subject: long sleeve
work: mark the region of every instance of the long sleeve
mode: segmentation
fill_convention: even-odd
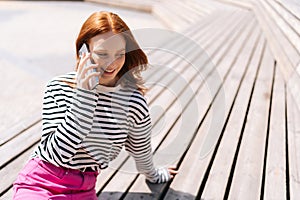
[[[125,148],[134,159],[135,159],[137,170],[145,175],[147,180],[154,183],[160,183],[168,181],[170,177],[168,170],[165,168],[161,168],[157,169],[154,167],[153,160],[151,144],[151,134],[152,124],[146,101],[142,98],[134,100],[136,106],[130,106],[136,109],[130,113],[132,114],[128,117],[133,120],[131,120],[132,124],[129,129],[127,140],[125,144]]]
[[[126,149],[129,153],[135,160],[137,169],[140,173],[142,173],[146,175],[147,179],[151,179],[155,178],[156,174],[152,159],[151,137],[151,122],[150,117],[148,114],[139,124],[135,124],[129,131],[126,144],[125,147]]]
[[[44,97],[43,103],[42,122],[43,122],[41,143],[43,143],[43,150],[46,151],[48,156],[47,160],[52,160],[58,164],[63,165],[71,159],[81,146],[82,141],[90,131],[93,123],[93,117],[97,102],[98,97],[97,93],[79,88],[71,89],[58,81],[52,81],[47,86]]]

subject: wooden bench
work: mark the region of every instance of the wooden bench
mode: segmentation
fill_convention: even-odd
[[[253,8],[253,4],[255,0],[215,0],[221,2],[228,4],[230,4],[236,6],[243,7],[241,8],[252,10]]]
[[[233,7],[222,4],[208,0],[196,1],[198,0],[175,0],[171,1],[165,0],[161,0],[160,2],[153,5],[152,10],[152,14],[158,18],[163,22],[164,22],[166,26],[173,30],[178,31],[182,31],[194,24],[198,21],[205,17],[210,16],[213,12],[225,9],[231,9]]]
[[[104,0],[84,0],[87,2],[97,3],[105,5],[114,6],[120,7],[128,9],[132,9],[150,13],[156,17],[168,27],[172,30],[181,31],[185,30],[188,27],[198,21],[202,18],[208,16],[215,11],[226,9],[232,9],[232,7],[227,5],[218,3],[217,1],[205,0],[200,1],[196,0],[175,0],[171,1],[167,0],[148,0],[144,1],[130,0],[112,0],[108,1]]]
[[[292,1],[272,0],[266,0],[264,1],[260,0],[255,4],[254,10],[260,22],[261,26],[265,33],[274,55],[281,67],[281,70],[287,83],[287,87],[291,91],[299,110],[300,108],[300,8],[296,9],[297,5],[292,3]]]
[[[284,80],[280,80],[279,82],[284,82],[285,86],[278,86],[278,90],[285,99],[277,97],[281,100],[273,99],[276,103],[281,101],[287,104],[283,109],[282,107],[282,103],[278,105],[278,109],[272,112],[279,112],[278,115],[285,116],[285,120],[274,119],[276,125],[270,127],[273,132],[285,132],[285,136],[281,135],[282,138],[276,141],[270,137],[270,140],[276,142],[270,148],[269,152],[271,155],[269,169],[270,171],[275,172],[275,166],[286,161],[286,166],[280,170],[278,169],[277,173],[283,169],[286,169],[286,177],[281,175],[281,185],[284,180],[287,188],[286,195],[287,198],[295,199],[299,198],[300,185],[299,182],[300,178],[298,174],[300,165],[298,152],[300,147],[297,130],[299,129],[295,123],[295,119],[297,119],[300,107],[300,45],[300,11],[293,1],[267,0],[260,0],[258,1],[249,1],[252,5],[252,9],[255,14],[266,37],[272,53]],[[278,180],[272,183],[275,185],[272,187],[266,187],[265,193],[266,197],[277,197],[284,189],[278,187],[280,181]],[[286,148],[278,149],[278,141],[281,141],[281,147],[285,141]],[[269,179],[267,178],[263,181],[272,181],[275,176],[274,174]],[[288,95],[284,94],[283,90],[287,90]],[[272,155],[273,153],[277,149],[278,154]],[[286,114],[284,109],[287,109]],[[291,118],[287,116],[293,116]],[[275,155],[280,155],[279,157]]]
[[[292,0],[259,0],[255,1],[251,0],[244,0],[240,1],[232,0],[221,0],[219,1],[241,6],[245,5],[254,12],[267,39],[273,54],[281,69],[288,88],[292,94],[298,108],[300,110],[300,11],[299,6]]]
[[[280,70],[282,66],[272,54],[272,47],[262,30],[253,12],[247,9],[236,8],[224,9],[220,7],[213,12],[193,23],[182,33],[188,40],[183,37],[166,42],[160,49],[186,49],[181,57],[173,53],[155,50],[148,52],[152,67],[143,74],[150,90],[147,96],[152,116],[153,126],[153,138],[152,142],[155,162],[167,165],[175,165],[180,172],[171,182],[163,184],[152,184],[145,182],[145,178],[134,170],[134,162],[124,150],[108,169],[102,171],[98,179],[96,188],[99,199],[235,199],[257,199],[261,197],[265,199],[296,199],[300,198],[299,175],[300,148],[299,123],[300,115],[296,108],[296,104]],[[0,186],[0,199],[11,199],[13,181],[37,143],[41,134],[41,122],[39,118],[35,123],[6,140],[0,147],[0,176],[2,180]],[[198,44],[194,46],[188,41],[193,41]]]
[[[299,119],[300,101],[300,8],[292,4],[292,1],[270,0],[266,0],[264,1],[258,1],[255,5],[254,10],[270,45],[273,54],[283,74],[287,89],[290,94],[287,99],[287,110],[288,108],[287,116],[288,124],[287,128],[289,133],[286,137],[286,141],[290,147],[286,149],[288,152],[289,177],[286,181],[288,189],[290,190],[290,194],[291,199],[295,199],[299,198],[300,184],[299,170],[300,163],[299,148],[299,131],[297,134],[297,126],[294,120]],[[276,193],[279,191],[270,188],[271,192]],[[284,111],[281,111],[280,115],[284,115]],[[291,119],[294,123],[289,123]]]
[[[159,0],[145,0],[141,1],[131,0],[109,0],[111,1],[103,0],[84,0],[87,2],[104,4],[106,5],[120,7],[127,9],[131,9],[140,11],[144,12],[148,12],[151,13],[152,11],[153,4]]]

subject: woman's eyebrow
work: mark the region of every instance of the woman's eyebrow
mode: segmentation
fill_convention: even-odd
[[[108,50],[100,48],[97,48],[93,51],[105,51],[103,52],[107,51],[108,51]],[[126,49],[124,48],[117,50],[117,52],[124,51]]]

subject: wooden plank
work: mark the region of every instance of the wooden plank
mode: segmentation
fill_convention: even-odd
[[[219,31],[215,31],[215,35],[213,34],[209,34],[209,31],[205,31],[212,37],[207,37],[207,34],[199,35],[194,35],[193,41],[194,40],[199,40],[202,45],[202,47],[206,49],[206,51],[210,51],[211,47],[212,48],[216,49],[221,48],[217,46],[216,47],[212,46],[208,48],[212,43],[212,41],[214,41],[218,39],[223,39],[221,40],[226,41],[227,39],[222,29],[217,30]],[[169,74],[168,75],[169,70],[165,68],[160,69],[160,73],[155,73],[157,70],[154,68],[152,68],[149,73],[146,74],[148,79],[151,75],[151,82],[160,82],[160,80],[165,79],[167,78]],[[185,62],[181,64],[177,62],[182,60],[183,59],[178,57],[170,61],[174,61],[167,65],[171,68],[175,69],[179,72],[177,73],[183,73],[184,68],[185,69],[183,65],[186,64]],[[192,58],[190,60],[194,59],[195,56],[199,59],[199,57],[201,54],[203,61],[207,55],[203,54],[202,50],[192,49],[190,48],[187,53],[184,53],[190,58]],[[151,97],[150,104],[156,97],[156,96],[162,92],[162,89],[160,90],[156,88],[154,90],[156,91],[153,91],[150,87],[149,96]],[[218,22],[212,26],[211,24],[210,28],[213,29],[219,27],[222,22]],[[227,13],[223,14],[229,17]],[[233,19],[235,17],[233,16],[229,16]],[[188,49],[188,47],[184,47],[183,46],[184,50],[186,48]],[[170,82],[165,85],[171,84],[171,80]],[[231,36],[227,33],[227,37]],[[223,23],[224,27],[227,25]],[[237,16],[240,13],[236,13]],[[220,47],[222,48],[220,49],[224,49],[224,47]],[[191,73],[195,73],[192,70]],[[164,83],[168,82],[164,80]],[[203,30],[202,27],[200,32]],[[191,44],[187,43],[188,46]],[[196,56],[191,55],[193,54]],[[230,23],[230,21],[227,22]],[[239,21],[234,21],[237,22]],[[217,44],[219,43],[214,43]],[[147,83],[147,78],[146,81]]]
[[[292,60],[292,63],[296,63],[297,64],[299,60],[300,46],[300,39],[299,32],[288,22],[292,20],[291,19],[285,20],[282,15],[285,13],[284,10],[280,10],[280,12],[278,12],[276,5],[273,0],[266,0],[268,1],[263,1],[263,5],[272,19],[273,19],[277,26],[289,41],[291,45],[289,46],[284,45],[287,51],[289,47],[290,48],[294,48],[294,50],[289,50],[288,53]],[[299,23],[295,23],[299,26],[300,26],[300,21],[296,21]],[[282,41],[278,41],[279,43]],[[293,60],[296,59],[296,61]],[[298,61],[297,59],[298,56]]]
[[[190,61],[192,63],[196,59],[201,60],[197,64],[202,67],[208,56],[210,56],[206,53],[213,54],[213,50],[212,49],[216,50],[218,48],[223,48],[215,41],[219,40],[226,41],[226,37],[230,37],[230,34],[224,34],[223,29],[219,29],[219,30],[214,32],[213,34],[209,34],[209,33],[209,31],[206,31],[208,34],[202,35],[195,35],[195,39],[194,37],[193,40],[200,40],[202,45],[199,49],[200,46],[190,43],[190,41],[186,41],[182,44],[182,48],[188,50],[181,50],[186,55],[180,55],[183,57],[177,57],[171,61],[174,61],[166,64],[169,68],[177,70],[179,74],[185,72],[185,68],[184,65],[188,65]],[[151,79],[151,83],[161,83],[160,80],[164,79],[164,85],[167,85],[174,81],[174,74],[171,74],[167,69],[166,73],[162,72],[154,74],[154,76],[152,72]],[[150,87],[149,95],[154,99],[163,91],[161,90],[155,90],[153,91]],[[213,29],[220,26],[220,22],[211,27]],[[231,22],[229,21],[225,24],[223,23],[224,27]],[[215,48],[214,44],[219,46]],[[169,79],[171,81],[165,81],[165,80]],[[184,57],[187,61],[183,60]],[[206,37],[210,35],[212,37]],[[192,45],[195,48],[191,48]],[[234,29],[234,26],[231,28]],[[156,70],[155,68],[152,69]]]
[[[241,8],[251,10],[253,8],[253,4],[254,4],[253,0],[218,0],[218,1],[231,5],[241,7]]]
[[[160,102],[160,105],[164,105],[169,103],[167,102],[170,101],[170,98],[166,97],[164,94],[161,96],[158,97],[162,100],[158,101]],[[210,46],[210,48],[215,48],[216,52],[217,52],[224,49],[226,52],[226,48],[223,48],[227,46],[225,45],[220,48],[220,46],[212,46],[214,45]],[[183,71],[182,74],[184,75],[185,73],[189,73],[189,74],[194,76],[196,75],[192,75],[197,71],[193,72],[194,71],[191,67],[191,69]],[[190,84],[189,85],[194,91],[197,90],[197,85],[196,87],[192,86],[195,84]],[[225,37],[224,38],[222,37],[218,37],[218,39],[222,38],[223,41],[227,41],[229,39]],[[224,35],[225,36],[221,30],[220,34]],[[212,39],[213,37],[209,38],[212,40],[214,39]],[[174,109],[178,111],[180,109]],[[230,34],[227,35],[231,36],[231,32]],[[179,86],[176,87],[180,88],[180,84]],[[235,28],[231,28],[234,30],[235,30]],[[202,81],[202,79],[200,80],[199,78],[199,81]],[[166,120],[169,121],[173,121],[171,120]],[[182,68],[185,69],[185,67]],[[193,76],[192,80],[194,78]],[[160,97],[164,96],[163,97],[163,98]],[[218,42],[221,43],[223,42]],[[185,79],[187,78],[186,76]],[[194,83],[194,81],[192,82]],[[199,55],[198,56],[199,58]]]
[[[154,84],[160,81],[158,80],[164,79],[168,74],[169,68],[175,69],[175,68],[179,67],[178,62],[183,60],[182,59],[182,58],[178,56],[174,57],[175,52],[170,54],[169,50],[174,48],[178,50],[180,53],[180,51],[184,52],[186,51],[181,48],[186,48],[190,51],[199,51],[187,47],[188,43],[185,38],[189,38],[190,37],[188,34],[187,36],[176,38],[176,40],[172,42],[169,43],[158,49],[162,49],[166,51],[157,51],[150,55],[150,58],[149,58],[151,65],[149,69],[143,73],[144,81],[145,79],[148,89],[149,87],[148,95],[153,96],[151,91],[155,91],[158,94],[163,88],[152,90],[151,88],[157,84]],[[206,31],[205,33],[206,28],[204,28],[199,31],[196,31],[193,35],[193,37],[197,37],[198,35],[202,35],[206,33]],[[214,22],[219,20],[214,20],[211,25],[216,23]],[[159,57],[158,59],[155,57]]]
[[[30,154],[33,152],[33,150],[35,148],[35,146],[32,147],[24,152],[21,155],[9,163],[6,167],[0,170],[1,184],[0,184],[0,197],[1,197],[1,200],[3,198],[3,199],[12,199],[12,197],[10,195],[12,195],[12,193],[10,192],[8,194],[4,195],[8,189],[9,190],[12,187],[12,183],[15,181],[18,174],[23,167],[29,158]],[[4,196],[9,197],[9,198],[4,198]],[[1,197],[2,195],[4,195],[3,197]]]
[[[100,196],[100,198],[104,198],[104,199],[108,198],[117,199],[121,197],[118,195],[122,195],[122,194],[126,188],[124,188],[124,185],[130,185],[132,181],[133,178],[134,180],[135,173],[134,175],[126,174],[117,174],[117,178],[113,180],[108,185]],[[111,191],[119,191],[118,193],[114,193],[108,196],[104,196],[111,193],[109,192]],[[166,103],[168,102],[168,98],[163,98],[159,101],[161,102],[163,99]],[[153,144],[154,150],[158,144],[155,142],[151,143]],[[161,135],[160,136],[161,138],[156,141],[161,141],[161,139],[165,136]],[[162,103],[160,103],[160,105],[165,105]],[[115,181],[118,180],[118,181],[116,184]],[[121,180],[123,181],[120,181]]]
[[[11,188],[2,196],[0,196],[1,199],[6,200],[11,200],[13,196],[13,188]]]
[[[300,19],[295,16],[289,9],[285,7],[277,1],[275,0],[271,1],[269,1],[277,12],[278,13],[281,15],[285,22],[289,24],[292,29],[297,33],[300,34]],[[299,38],[298,39],[299,41]]]
[[[191,9],[194,11],[192,12],[196,12],[199,17],[202,16],[210,15],[213,11],[215,9],[210,9],[200,4],[200,2],[190,1],[186,1],[185,4],[187,6]],[[208,4],[203,4],[206,5]]]
[[[169,10],[167,6],[166,5],[162,3],[163,4],[157,4],[153,7],[152,12],[152,14],[156,17],[160,19],[160,21],[164,23],[165,25],[173,30],[177,31],[181,31],[186,28],[187,24],[187,23],[183,21],[183,20],[176,16],[172,10]],[[176,21],[176,23],[173,22]]]
[[[274,60],[269,48],[267,46],[264,52],[260,69],[255,83],[250,106],[249,111],[246,117],[246,121],[245,128],[242,132],[240,145],[237,150],[238,154],[236,164],[234,162],[233,167],[234,172],[231,183],[229,181],[230,187],[229,199],[259,199],[260,195],[262,175],[264,155],[265,144],[268,122],[270,99],[273,72]],[[245,194],[249,194],[246,197]]]
[[[197,186],[201,180],[199,173],[202,171],[197,169],[202,166],[203,162],[199,160],[200,152],[201,148],[199,148],[202,141],[205,132],[201,131],[197,133],[196,138],[186,155],[179,169],[179,173],[173,181],[165,199],[183,199],[190,198],[195,196],[198,190]],[[163,185],[161,186],[153,186],[148,188],[144,183],[143,185],[144,179],[140,175],[137,180],[128,192],[133,193],[142,193],[143,199],[151,199],[151,197],[155,199],[160,199],[164,189]],[[197,118],[198,118],[197,124],[199,125],[200,121],[205,117],[205,121],[210,121],[210,117],[206,116],[206,112],[212,99],[212,97],[218,91],[213,91],[207,92],[207,89],[211,90],[212,88],[201,87],[196,90],[197,94],[196,94],[199,99],[197,102],[198,111],[202,111]],[[168,147],[168,140],[172,141],[176,136],[172,134],[180,129],[178,124],[176,124],[161,147],[159,147],[163,149]],[[218,70],[221,76],[221,78],[226,75],[230,66],[230,62],[216,65],[220,67]],[[242,26],[240,26],[239,29],[236,29],[236,33],[231,35],[234,37],[236,34],[242,30],[244,30]],[[225,58],[230,60],[233,62],[235,56],[225,56]],[[190,128],[185,128],[186,134],[191,132]],[[210,76],[210,81],[215,81],[214,77]],[[191,109],[195,109],[194,105],[189,105]],[[243,23],[248,25],[248,21],[245,20]],[[251,30],[252,26],[249,26],[248,29]],[[124,199],[129,199],[132,197],[130,196]],[[189,117],[193,117],[192,113]],[[194,126],[192,122],[190,126]],[[180,159],[179,154],[177,159]],[[224,99],[220,98],[222,100],[222,104]],[[243,38],[248,34],[245,34]],[[245,30],[246,33],[249,31]],[[241,46],[243,44],[238,44]],[[221,97],[223,95],[218,95]],[[207,83],[209,80],[206,80]],[[230,84],[232,84],[229,80]]]
[[[296,18],[300,20],[300,7],[298,5],[300,4],[297,4],[297,0],[276,0],[276,1],[291,12]]]
[[[204,0],[202,1],[198,1],[192,0],[190,1],[186,1],[185,3],[189,6],[193,8],[198,12],[198,14],[203,16],[212,14],[213,13],[217,10],[222,10],[223,6],[221,9],[215,5],[214,5],[212,1],[208,2]]]
[[[298,108],[297,110],[296,102],[294,102],[293,98],[288,90],[287,91],[287,122],[287,127],[288,131],[286,137],[287,135],[288,141],[288,167],[289,165],[288,178],[289,185],[290,192],[289,190],[290,199],[299,199],[300,197],[300,127],[299,123],[300,119],[300,114]]]
[[[189,4],[196,8],[196,9],[201,10],[201,7],[204,7],[205,9],[212,10],[214,12],[220,10],[226,9],[227,10],[246,10],[240,7],[232,6],[232,4],[228,4],[218,0],[210,1],[212,0],[204,0],[200,1],[196,0],[192,0],[187,2],[187,4]],[[198,7],[197,5],[198,3]]]
[[[182,2],[177,0],[172,2],[166,1],[162,1],[154,5],[151,13],[158,17],[170,27],[174,30],[180,31],[186,28],[191,24],[195,23],[200,19],[215,12],[216,13],[225,9],[228,9],[228,7],[224,5],[220,6],[216,2],[206,1],[200,1],[202,2],[194,1]],[[176,23],[173,22],[176,21]]]
[[[164,1],[164,3],[168,9],[169,9],[179,17],[186,25],[187,26],[190,24],[195,23],[198,19],[199,21],[199,15],[198,17],[197,13],[193,12],[190,11],[189,7],[185,7],[187,6],[181,4],[179,0],[176,0],[172,1]]]
[[[38,142],[41,136],[42,124],[40,121],[39,123],[27,130],[22,133],[16,137],[12,140],[1,146],[0,147],[0,156],[1,154],[0,161],[0,169],[2,169],[11,159],[13,159],[20,154],[29,147]]]
[[[287,87],[290,93],[293,97],[295,104],[297,104],[298,110],[300,110],[300,70],[299,65],[297,70],[295,70],[291,77],[286,81],[287,85]]]
[[[148,12],[151,13],[152,9],[153,1],[146,0],[142,1],[134,0],[112,0],[108,1],[104,0],[86,0],[84,1],[90,2],[103,4],[107,5],[112,6],[122,7],[126,9],[132,9],[144,12]]]
[[[41,111],[33,113],[31,113],[26,119],[20,120],[22,121],[9,128],[3,132],[1,132],[0,147],[6,143],[11,140],[19,134],[20,134],[25,131],[32,126],[34,126],[37,122],[41,120]]]
[[[209,130],[216,138],[221,132],[222,126],[225,118],[217,124],[211,125],[211,118],[215,113],[213,112],[218,112],[218,105],[226,103],[224,110],[224,116],[227,113],[233,98],[234,98],[234,93],[241,78],[244,69],[245,71],[247,56],[247,51],[251,50],[250,46],[253,45],[251,41],[247,44],[242,44],[249,38],[251,38],[250,41],[257,36],[257,28],[256,33],[249,37],[248,33],[255,29],[252,23],[248,22],[249,25],[247,30],[243,30],[243,34],[235,44],[235,45],[225,57],[221,64],[217,65],[221,67],[218,70],[223,77],[228,71],[225,70],[227,65],[227,70],[234,64],[232,71],[230,71],[229,77],[225,80],[225,84],[223,88],[226,100],[219,99],[220,93],[215,101],[212,108],[209,111],[208,116],[205,117],[204,121],[199,130],[195,140],[193,143],[191,148],[184,159],[180,167],[180,172],[173,181],[171,185],[172,190],[178,191],[176,190],[187,192],[196,196],[202,181],[203,181],[204,175],[212,155],[209,147],[200,145],[206,145],[202,142],[209,140],[205,139],[213,135],[207,135]],[[235,56],[228,56],[235,51],[241,52],[239,55],[245,55],[243,56],[238,56],[238,60],[235,60]],[[168,191],[166,199],[171,199],[176,198],[172,192]],[[204,149],[206,150],[204,154]]]
[[[207,49],[206,51],[209,56],[213,58],[211,58],[213,63],[217,63],[219,59],[221,59],[224,55],[224,51],[226,51],[227,55],[228,56],[232,56],[236,57],[237,53],[233,51],[227,52],[228,51],[225,46],[223,47],[222,45],[222,49],[215,54],[217,55],[213,55],[211,51],[210,53],[210,49]],[[248,21],[248,18],[250,18],[254,19],[254,17],[252,13],[247,11],[240,11],[235,13],[238,15],[236,16],[239,20],[240,18],[243,24],[244,21]],[[232,41],[225,37],[225,35],[221,35],[220,37],[225,39],[224,42],[229,43],[234,42],[236,41]],[[243,16],[247,16],[247,18],[242,18]],[[238,29],[240,27],[235,27],[235,29]],[[224,26],[226,27],[226,25],[221,25]],[[240,26],[242,25],[237,25]],[[231,24],[230,26],[232,26]],[[231,38],[233,38],[232,36]],[[212,55],[214,56],[211,56]]]
[[[285,143],[286,145],[285,136],[286,131],[285,126],[285,96],[284,81],[277,65],[274,87],[273,92],[271,113],[270,120],[269,140],[268,142],[267,157],[265,173],[266,173],[265,177],[264,194],[264,199],[286,199],[286,160]]]
[[[216,106],[214,101],[213,107],[208,114],[205,119],[199,130],[195,140],[191,148],[184,159],[180,167],[180,172],[172,183],[171,186],[172,190],[167,193],[166,199],[175,199],[173,198],[185,199],[184,196],[177,196],[177,194],[174,195],[173,191],[178,191],[176,190],[187,192],[191,194],[197,195],[201,182],[203,181],[205,172],[207,168],[212,155],[209,146],[210,145],[206,146],[206,153],[203,152],[203,148],[205,144],[204,141],[208,141],[205,138],[210,130],[210,134],[214,133],[217,138],[221,131],[223,123],[215,124],[211,125],[211,117],[217,109],[218,106]],[[235,67],[229,77],[226,81],[223,88],[224,89],[226,100],[220,103],[221,104],[227,101],[225,108],[225,113],[228,113],[229,105],[232,101],[233,96],[234,98],[235,87],[237,87],[241,74],[244,69],[245,61],[245,57],[241,56],[239,62],[235,63]],[[217,96],[216,102],[220,101]],[[198,200],[203,197],[197,196]],[[205,199],[211,199],[209,198],[203,198]]]
[[[177,0],[177,11],[182,10],[180,9],[185,9],[185,11],[184,15],[181,16],[185,17],[186,17],[186,18],[190,23],[194,23],[200,19],[203,16],[199,14],[199,12],[192,7],[190,6],[185,2],[179,0],[178,2]]]
[[[252,86],[255,80],[255,75],[259,65],[263,48],[265,41],[264,37],[261,36],[261,32],[259,32],[260,36],[259,41],[257,45],[252,58],[250,62],[246,73],[235,100],[233,103],[231,112],[229,118],[227,122],[224,126],[225,129],[219,145],[214,158],[205,186],[202,192],[202,198],[206,199],[222,199],[224,195],[226,190],[226,186],[228,179],[230,175],[230,171],[231,165],[234,159],[235,147],[237,146],[240,135],[240,131],[242,130],[244,118],[246,114],[248,101],[250,99]],[[253,46],[255,43],[253,40],[252,42]],[[205,169],[201,169],[204,171]]]
[[[266,12],[264,7],[269,8],[267,2],[261,1],[263,0],[257,2],[257,6],[255,6],[255,13],[257,17],[261,24],[261,26],[265,33],[269,42],[272,51],[277,61],[279,66],[282,66],[281,70],[284,76],[285,82],[289,82],[288,87],[292,90],[292,94],[294,94],[296,99],[300,100],[300,95],[296,95],[300,92],[299,86],[300,80],[299,72],[295,77],[295,67],[299,64],[300,60],[299,51],[297,56],[296,48],[291,45],[296,42],[296,43],[300,41],[299,37],[295,36],[291,41],[288,40],[284,32],[276,23],[277,19],[269,13],[269,11]],[[282,2],[280,3],[277,1],[283,7],[287,7]],[[298,107],[300,107],[300,101],[297,101]],[[297,17],[294,15],[295,19]],[[289,10],[291,9],[285,8]]]
[[[41,107],[42,101],[42,92],[43,86],[42,81],[38,79],[33,75],[23,70],[22,66],[27,64],[20,60],[7,60],[2,58],[8,56],[0,50],[0,53],[3,53],[0,63],[1,66],[0,71],[1,74],[6,74],[0,80],[0,84],[6,89],[1,92],[1,98],[2,100],[0,106],[1,113],[0,114],[0,146],[8,141],[26,128],[34,123],[38,120]],[[29,112],[32,116],[27,116]],[[20,64],[21,66],[17,66]]]
[[[185,48],[189,50],[187,51],[191,51],[194,49],[190,49],[186,40],[190,40],[192,38],[205,38],[201,40],[199,45],[205,46],[209,36],[209,31],[206,31],[212,26],[216,28],[220,26],[220,21],[223,19],[218,15],[213,15],[206,18],[197,24],[197,26],[192,27],[188,32],[181,36],[179,33],[175,33],[176,38],[170,41],[170,40],[164,44],[160,46],[149,55],[149,63],[151,64],[151,68],[142,73],[146,82],[150,76],[152,80],[155,75],[156,70],[153,70],[153,66],[162,65],[168,65],[172,66],[172,63],[176,63],[183,59],[178,56],[174,59],[174,53],[176,56],[176,52],[169,52],[170,50],[175,49],[178,51],[186,52]],[[225,12],[224,17],[232,14],[233,13]],[[158,73],[162,76],[160,78],[166,75],[163,73]]]
[[[291,75],[294,71],[294,67],[293,64],[286,53],[286,52],[282,50],[286,47],[282,46],[278,41],[279,41],[284,44],[288,44],[289,43],[285,37],[284,37],[275,23],[268,15],[265,11],[263,5],[260,0],[254,8],[255,15],[256,15],[262,29],[263,29],[264,33],[265,34],[271,49],[275,57],[278,62],[279,66],[285,66],[281,70],[284,76],[285,80],[288,80]]]

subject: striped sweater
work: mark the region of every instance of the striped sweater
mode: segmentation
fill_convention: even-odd
[[[166,168],[157,169],[153,166],[151,144],[151,120],[146,100],[140,92],[132,87],[123,87],[119,85],[115,87],[107,87],[99,85],[95,90],[89,90],[73,87],[69,84],[74,84],[76,72],[72,72],[65,75],[59,76],[55,78],[48,83],[44,94],[42,120],[42,136],[39,144],[33,153],[33,157],[38,157],[55,165],[84,171],[85,167],[90,167],[95,170],[101,170],[107,168],[110,162],[117,157],[123,146],[135,160],[138,171],[144,174],[149,181],[158,183],[167,181],[171,178]]]

